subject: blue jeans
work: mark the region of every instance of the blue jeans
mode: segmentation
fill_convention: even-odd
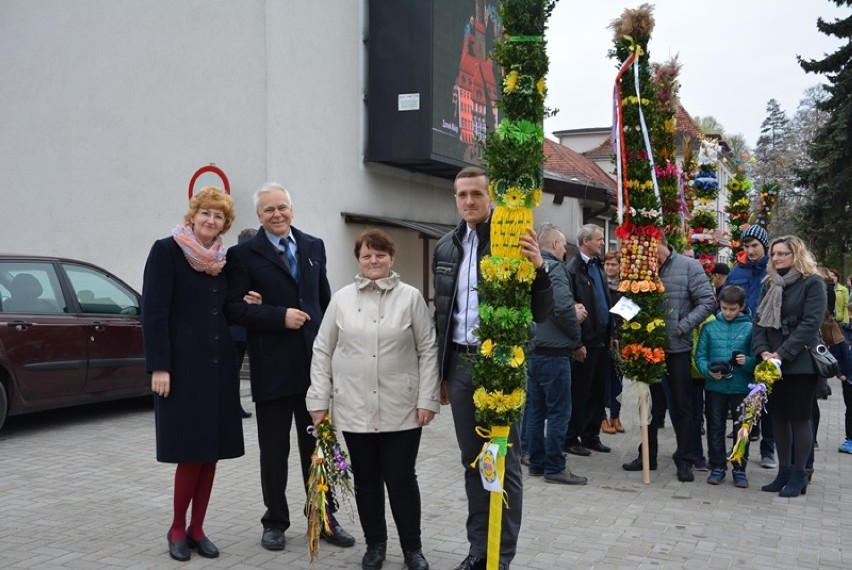
[[[710,469],[727,469],[726,439],[727,433],[727,417],[730,410],[734,421],[735,435],[739,430],[740,426],[738,409],[747,394],[728,394],[705,390],[706,431],[707,436],[708,460]],[[748,442],[742,462],[732,463],[732,470],[745,470],[748,459]]]
[[[571,396],[571,359],[567,357],[538,355],[533,353],[528,358],[526,422],[527,421],[530,462],[530,470],[542,472],[546,475],[553,475],[564,470],[566,463],[563,452],[572,405]]]

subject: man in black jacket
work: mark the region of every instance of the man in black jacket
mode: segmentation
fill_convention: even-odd
[[[305,396],[310,383],[310,365],[313,343],[331,295],[326,273],[326,256],[323,241],[291,226],[294,208],[288,191],[276,183],[267,183],[255,195],[256,211],[262,226],[253,238],[230,248],[227,253],[228,299],[225,309],[229,322],[246,327],[250,362],[250,377],[257,422],[262,492],[266,511],[261,520],[264,528],[261,543],[267,550],[283,550],[285,546],[285,531],[291,524],[286,494],[291,426],[295,418],[303,479],[306,485],[315,439],[305,431],[313,424],[305,405]],[[355,541],[331,516],[332,534],[322,534],[322,539],[339,546],[352,546]],[[262,305],[246,304],[242,298],[250,290],[262,295]]]
[[[478,470],[471,466],[486,441],[476,433],[476,426],[488,428],[475,420],[471,363],[468,356],[479,353],[479,341],[474,334],[479,321],[478,313],[479,303],[476,287],[479,279],[479,264],[482,257],[490,254],[490,222],[491,208],[486,171],[475,167],[467,167],[459,172],[454,183],[456,205],[463,220],[458,227],[441,238],[435,246],[432,267],[435,283],[435,314],[442,378],[441,395],[443,404],[451,403],[457,439],[465,472],[465,486],[468,502],[467,536],[470,544],[469,555],[455,570],[485,570],[490,494],[483,486]],[[518,424],[512,426],[505,466],[504,488],[510,508],[504,508],[501,537],[500,570],[507,570],[515,554],[521,522],[523,489]],[[552,308],[553,298],[547,271],[532,229],[520,238],[520,245],[524,254],[537,267],[537,274],[532,286],[532,310],[534,321],[542,322]]]
[[[602,228],[593,224],[586,224],[577,231],[578,254],[568,263],[568,271],[572,279],[571,285],[576,302],[585,306],[588,316],[581,325],[582,345],[575,350],[572,371],[572,412],[565,445],[566,452],[587,457],[591,450],[607,453],[612,450],[600,441],[600,427],[605,414],[606,389],[610,372],[610,359],[609,350],[611,334],[610,301],[609,292],[600,257],[603,252],[605,240]]]

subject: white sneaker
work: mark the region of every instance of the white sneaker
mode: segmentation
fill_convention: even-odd
[[[772,469],[777,468],[777,463],[773,455],[765,455],[761,457],[760,464],[761,467],[767,469]]]

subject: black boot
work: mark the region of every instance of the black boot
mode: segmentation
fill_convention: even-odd
[[[362,559],[362,570],[379,570],[381,569],[386,556],[387,542],[383,542],[373,545],[368,545],[365,553]]]
[[[675,460],[676,467],[677,471],[677,479],[682,482],[690,482],[694,481],[694,476],[691,461],[681,460]]]
[[[779,497],[795,497],[806,494],[806,490],[808,482],[804,469],[789,468],[790,469],[788,482],[779,493]]]
[[[405,565],[410,570],[429,570],[429,565],[422,553],[422,550],[418,549],[419,550],[404,550],[403,552]]]
[[[649,470],[657,470],[657,446],[656,429],[653,430],[653,436],[651,436],[652,430],[649,429]],[[641,443],[638,447],[638,457],[632,461],[622,465],[622,468],[627,471],[642,471],[642,447]]]
[[[776,478],[770,483],[761,487],[761,490],[767,492],[780,492],[787,483],[790,476],[790,465],[782,465],[779,466]]]

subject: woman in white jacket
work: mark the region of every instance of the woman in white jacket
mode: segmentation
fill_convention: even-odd
[[[440,409],[439,378],[435,328],[422,294],[415,288],[400,281],[399,275],[391,270],[397,246],[387,233],[373,228],[357,238],[354,251],[360,270],[354,281],[333,295],[313,346],[311,385],[305,400],[316,426],[330,408],[334,424],[343,434],[350,454],[354,478],[356,503],[367,547],[362,563],[364,570],[381,569],[386,554],[387,542],[384,488],[388,491],[389,501],[398,532],[406,566],[411,570],[429,570],[422,552],[420,524],[421,514],[420,493],[416,478],[415,465],[423,426],[428,425]]]

